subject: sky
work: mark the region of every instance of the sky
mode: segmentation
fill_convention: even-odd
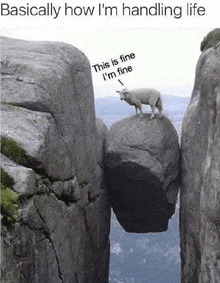
[[[182,18],[178,20],[172,17],[160,18],[150,20],[142,17],[131,18],[113,17],[98,17],[94,15],[94,17],[62,17],[55,19],[43,17],[34,18],[28,17],[1,17],[1,35],[16,38],[35,41],[60,41],[71,44],[81,50],[88,58],[90,62],[93,81],[94,93],[95,97],[100,97],[116,95],[116,90],[120,90],[123,86],[128,88],[151,87],[158,89],[162,93],[183,96],[190,96],[193,88],[196,64],[200,55],[200,43],[209,31],[214,28],[210,25],[205,24],[204,17],[202,22],[201,17],[186,19]],[[70,1],[69,4],[85,5],[88,1]],[[95,0],[89,2],[91,6],[93,4],[97,9],[98,2]],[[177,1],[169,0],[168,3],[186,3],[183,1]],[[35,0],[34,5],[41,4],[46,2]],[[27,3],[27,1],[7,1],[14,3]],[[52,3],[59,5],[62,1],[57,0]],[[130,4],[134,5],[134,1],[127,0],[126,3]],[[128,55],[127,60],[123,59],[121,55]],[[209,16],[207,12],[206,22]],[[100,65],[95,69],[94,65]],[[139,1],[146,4],[146,1]],[[96,71],[98,67],[101,71]],[[210,4],[214,1],[210,0]],[[207,11],[209,7],[205,7]],[[109,0],[109,3],[114,3]]]
[[[190,96],[194,81],[196,63],[200,55],[200,44],[205,35],[211,30],[207,29],[105,29],[91,29],[87,30],[77,29],[70,29],[66,30],[60,29],[19,29],[3,29],[1,35],[28,40],[33,40],[60,41],[71,44],[81,50],[89,59],[91,66],[95,97],[100,97],[116,95],[116,90],[120,90],[123,86],[128,88],[149,87],[153,87],[166,94]],[[127,61],[121,62],[120,55],[127,55]],[[118,68],[126,68],[123,74],[117,72]],[[114,67],[111,60],[117,60],[118,64]],[[92,67],[97,64],[102,67],[99,67],[100,71],[95,71],[99,68]],[[127,69],[130,65],[132,71],[128,72]],[[107,62],[110,67],[103,68]],[[117,75],[107,75],[113,72]]]

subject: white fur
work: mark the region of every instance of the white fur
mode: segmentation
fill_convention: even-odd
[[[120,91],[117,91],[120,95],[121,100],[125,100],[128,104],[133,105],[134,105],[136,110],[136,114],[139,115],[137,110],[138,108],[141,114],[141,118],[143,115],[142,108],[142,104],[146,104],[150,105],[152,111],[151,118],[150,116],[151,120],[155,115],[155,113],[156,107],[159,111],[160,119],[162,116],[162,110],[163,110],[162,106],[162,102],[160,92],[154,89],[150,88],[146,88],[130,90],[129,90],[125,88]]]

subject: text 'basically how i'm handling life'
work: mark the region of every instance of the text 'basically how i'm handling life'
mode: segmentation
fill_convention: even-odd
[[[175,19],[179,19],[184,16],[191,17],[200,17],[206,15],[206,7],[201,5],[196,2],[192,2],[183,3],[183,5],[167,5],[162,2],[156,2],[147,6],[143,5],[139,6],[135,5],[128,5],[123,2],[113,6],[109,5],[106,3],[98,3],[95,5],[75,5],[75,6],[70,3],[62,3],[62,1],[60,5],[57,5],[52,2],[48,2],[43,5],[32,5],[28,3],[22,5],[16,4],[10,4],[6,2],[2,2],[0,7],[1,7],[0,15],[3,17],[11,16],[14,17],[18,16],[21,17],[51,17],[56,20],[59,16],[78,17],[82,16],[83,17],[127,17],[131,18],[140,17],[144,17],[148,18],[153,17],[171,17]]]

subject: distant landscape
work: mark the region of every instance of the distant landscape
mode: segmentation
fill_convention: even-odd
[[[138,234],[125,232],[117,221],[113,213],[112,214],[110,240],[111,244],[110,263],[110,270],[109,283],[180,283],[180,278],[179,233],[178,229],[179,221],[179,209],[177,204],[176,212],[170,220],[168,231],[161,233]],[[135,108],[122,101],[117,97],[107,97],[95,99],[95,103],[96,115],[104,121],[108,127],[119,120],[131,115],[135,115]],[[164,115],[171,120],[180,136],[182,119],[189,103],[189,97],[183,97],[168,95],[163,95],[163,101]],[[144,112],[150,112],[150,106],[144,106]]]
[[[109,127],[114,123],[121,119],[126,118],[124,117],[135,115],[135,108],[129,105],[125,102],[120,100],[119,97],[110,96],[108,97],[95,99],[95,105],[96,113],[97,117],[101,118],[106,124]],[[184,97],[169,95],[163,95],[162,100],[163,98],[163,103],[164,115],[170,119],[179,133],[179,127],[182,121],[183,116],[189,103],[189,97]],[[149,105],[143,105],[143,112],[147,112],[147,113],[151,111]]]

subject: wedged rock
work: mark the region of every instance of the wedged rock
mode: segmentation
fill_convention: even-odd
[[[107,140],[105,161],[107,184],[110,190],[112,206],[118,220],[124,229],[128,232],[144,233],[151,232],[159,232],[166,231],[168,226],[168,221],[175,211],[175,208],[179,186],[179,173],[180,167],[178,138],[176,131],[170,121],[165,116],[161,119],[157,118],[150,120],[147,114],[143,118],[137,117],[131,117],[121,120],[113,125],[110,129]]]
[[[220,282],[220,196],[220,47],[215,46],[208,49],[202,53],[197,63],[194,86],[190,103],[184,117],[182,129],[182,158],[182,181],[180,197],[180,238],[181,250],[182,272],[182,282],[196,282],[200,283],[213,282]]]
[[[13,180],[13,191],[19,196],[16,220],[14,214],[11,220],[3,214],[2,239],[2,263],[1,268],[3,282],[24,282],[28,283],[57,282],[103,283],[108,281],[109,259],[110,203],[108,193],[105,184],[103,169],[106,133],[106,127],[102,121],[96,122],[94,107],[94,99],[90,63],[84,54],[76,48],[64,43],[46,42],[31,42],[7,38],[1,38],[1,94],[2,98],[1,133],[5,140],[6,148],[11,140],[15,147],[25,151],[25,160],[21,162],[8,151],[2,150],[2,168]]]

